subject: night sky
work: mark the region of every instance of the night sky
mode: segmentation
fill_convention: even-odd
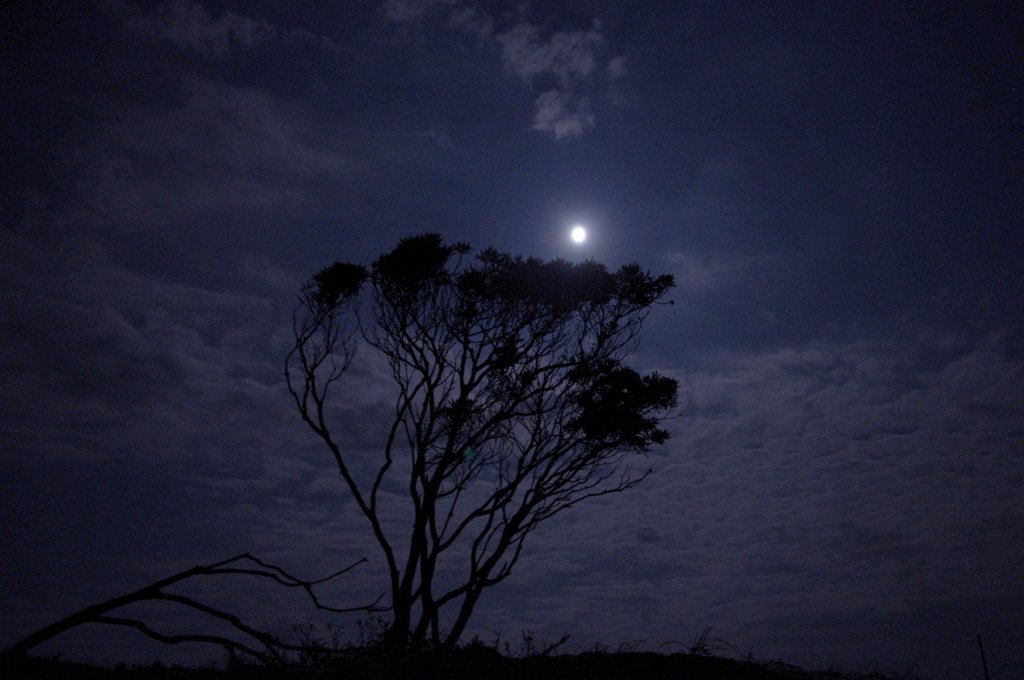
[[[675,276],[674,304],[655,308],[632,366],[676,377],[687,413],[666,422],[673,437],[642,462],[655,470],[637,489],[587,502],[535,532],[511,578],[486,592],[464,639],[572,634],[566,652],[645,639],[644,649],[675,651],[707,627],[738,652],[813,667],[894,671],[982,678],[976,635],[982,634],[993,679],[1024,678],[1024,15],[1015,2],[479,2],[452,0],[317,2],[31,2],[0,12],[0,647],[80,608],[195,565],[249,551],[307,578],[320,577],[365,556],[371,559],[324,594],[337,605],[363,604],[388,588],[381,555],[326,450],[302,424],[281,377],[298,289],[316,270],[335,260],[368,263],[409,234],[427,232],[523,255],[641,266]],[[394,394],[381,359],[364,346],[343,385],[334,415],[352,459],[378,457]],[[133,633],[95,626],[67,634],[35,651],[97,661],[220,658],[218,647],[166,648]],[[191,586],[274,631],[318,617],[302,599],[247,581],[213,580]],[[147,608],[150,623],[168,633],[192,627],[175,609]],[[583,245],[568,238],[577,223],[590,231]]]

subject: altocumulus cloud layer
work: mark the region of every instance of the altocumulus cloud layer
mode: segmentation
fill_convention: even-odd
[[[993,624],[999,617],[987,607],[1006,612],[1019,603],[1021,557],[1007,548],[1019,541],[1022,476],[1018,459],[1024,435],[1019,411],[1005,407],[1020,402],[1022,362],[1005,360],[998,336],[970,349],[957,338],[925,337],[908,347],[889,344],[824,345],[726,358],[718,372],[679,373],[692,400],[692,414],[681,421],[669,451],[657,457],[651,482],[621,502],[611,529],[584,511],[551,534],[551,544],[520,571],[525,593],[549,589],[544,605],[558,612],[566,629],[601,629],[601,619],[627,610],[633,638],[649,638],[654,630],[692,628],[697,610],[725,636],[767,641],[776,636],[822,661],[843,656],[842,643],[830,641],[829,627],[851,628],[938,603],[977,602],[978,609],[958,612],[964,626]],[[925,655],[926,614],[897,631],[890,620],[885,638],[875,644]],[[582,559],[559,538],[568,534],[601,548]],[[800,602],[802,626],[790,633],[782,623],[793,602]],[[1006,583],[1003,606],[990,591],[994,582]],[[573,608],[564,605],[566,591],[583,600]]]
[[[484,597],[468,636],[533,630],[549,640],[569,631],[578,646],[646,639],[648,648],[677,649],[707,626],[741,652],[799,663],[889,668],[977,675],[976,633],[987,635],[990,661],[1007,679],[1021,665],[1024,556],[1024,358],[1020,342],[1019,198],[1007,128],[1021,99],[986,63],[1014,63],[994,28],[983,33],[997,55],[955,52],[967,38],[941,18],[794,17],[730,10],[665,13],[640,4],[629,14],[591,6],[391,0],[357,9],[311,10],[177,1],[160,3],[103,2],[79,11],[26,11],[11,19],[21,37],[5,77],[4,144],[10,152],[2,216],[0,427],[2,541],[10,550],[0,582],[0,645],[74,610],[193,565],[249,550],[311,578],[371,558],[326,595],[338,604],[366,603],[386,588],[373,542],[322,447],[302,429],[281,378],[295,293],[310,273],[333,259],[369,261],[404,235],[423,230],[539,257],[596,257],[613,265],[630,260],[677,276],[674,305],[655,309],[637,366],[679,378],[686,412],[668,422],[674,438],[637,464],[654,471],[631,493],[585,504],[537,531],[513,577]],[[393,396],[380,358],[360,352],[332,413],[347,450],[366,475],[377,454]],[[84,629],[41,650],[100,659],[193,659],[206,653],[149,646],[128,633]],[[232,598],[215,582],[193,586],[279,631],[315,615],[299,599],[244,583]],[[563,243],[566,226],[587,217],[594,238],[585,254]],[[151,620],[168,631],[192,625],[175,613],[153,611]],[[403,527],[402,484],[395,482],[388,526]],[[943,69],[939,44],[978,71]]]

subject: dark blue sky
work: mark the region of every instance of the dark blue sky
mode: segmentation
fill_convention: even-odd
[[[72,611],[190,566],[250,549],[312,578],[364,555],[374,559],[334,593],[348,603],[385,588],[378,554],[321,447],[304,430],[281,382],[295,294],[308,275],[335,259],[367,262],[408,234],[426,231],[526,255],[630,263],[675,276],[674,305],[655,310],[634,364],[677,377],[693,412],[669,423],[674,438],[650,456],[656,473],[636,490],[581,506],[536,532],[513,577],[484,596],[468,636],[529,629],[550,640],[570,631],[576,645],[690,639],[707,626],[742,652],[801,664],[903,670],[917,659],[919,673],[977,675],[976,633],[990,638],[990,666],[1005,680],[1024,674],[1024,314],[1024,14],[1012,3],[761,3],[468,2],[460,0],[306,3],[105,0],[5,10],[0,81],[2,203],[0,207],[0,544],[0,646]],[[337,411],[352,456],[375,456],[391,393],[380,360],[363,352]],[[46,648],[80,658],[187,657],[101,628],[58,639]],[[263,591],[234,605],[271,628],[313,617]],[[591,237],[578,247],[567,236],[579,222]],[[154,619],[173,629],[174,616],[159,610]]]

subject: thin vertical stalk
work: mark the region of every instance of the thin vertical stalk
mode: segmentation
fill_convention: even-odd
[[[980,634],[978,634],[977,637],[982,660],[985,677],[986,680],[989,680],[989,674],[983,646],[982,642],[982,638]]]

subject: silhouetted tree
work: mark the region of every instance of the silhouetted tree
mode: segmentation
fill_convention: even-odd
[[[435,233],[404,238],[395,249],[378,257],[370,268],[337,262],[321,270],[303,287],[294,318],[295,345],[286,361],[285,376],[302,418],[325,443],[382,550],[388,566],[394,618],[387,639],[398,647],[431,643],[455,646],[483,590],[507,578],[520,556],[526,537],[542,522],[585,499],[629,489],[650,473],[633,474],[625,460],[667,440],[659,421],[677,404],[677,381],[657,374],[642,375],[623,363],[637,347],[638,334],[650,308],[674,285],[671,275],[653,276],[634,263],[612,273],[595,261],[579,263],[522,258],[487,249],[474,256],[466,243],[447,244]],[[360,481],[328,418],[328,393],[352,362],[357,337],[384,356],[398,390],[394,413],[374,478]],[[381,486],[402,450],[410,457],[407,485],[413,520],[404,556],[396,553],[399,537],[386,532],[380,516]],[[451,569],[459,552],[466,563],[459,585],[443,592],[435,591],[439,560],[446,555]],[[438,616],[449,603],[455,607],[454,621],[444,634]]]

